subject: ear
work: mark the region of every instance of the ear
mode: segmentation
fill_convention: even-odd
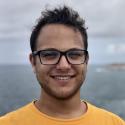
[[[32,66],[33,72],[36,73],[36,68],[35,67],[36,65],[35,58],[32,54],[31,52],[29,55],[29,60]]]
[[[88,52],[86,59],[86,64],[88,64],[89,58],[89,54]]]

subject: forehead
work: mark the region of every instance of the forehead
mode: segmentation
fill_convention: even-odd
[[[44,26],[41,30],[38,37],[37,42],[37,46],[36,44],[37,50],[49,48],[53,48],[61,50],[66,50],[72,48],[84,48],[83,38],[82,37],[81,33],[77,30],[71,27],[60,24],[51,24]]]

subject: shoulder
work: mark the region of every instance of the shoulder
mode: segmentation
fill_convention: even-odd
[[[0,125],[10,125],[14,122],[15,124],[17,120],[17,123],[20,118],[22,119],[24,116],[24,118],[28,116],[27,115],[31,112],[32,103],[30,103],[16,110],[6,114],[5,115],[0,117]]]
[[[113,125],[125,125],[125,122],[117,115],[113,113],[102,108],[97,107],[89,103],[87,103],[88,109],[89,110],[91,111],[92,118],[93,116],[96,120],[97,118],[101,121],[106,121],[110,123],[110,122],[113,123],[115,124]]]

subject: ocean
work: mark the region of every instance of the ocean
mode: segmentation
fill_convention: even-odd
[[[125,119],[125,70],[122,68],[114,68],[104,65],[92,65],[88,66],[88,71],[86,79],[81,89],[81,99],[83,99],[97,106],[108,110],[118,115],[124,119]],[[33,100],[38,98],[40,93],[40,87],[36,80],[35,75],[33,74],[31,66],[27,65],[0,65],[0,116],[6,114],[6,113],[14,110],[32,101]]]

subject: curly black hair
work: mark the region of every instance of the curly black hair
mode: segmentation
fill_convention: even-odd
[[[71,8],[64,5],[63,7],[56,8],[52,10],[49,10],[47,9],[41,13],[41,17],[38,20],[37,24],[35,25],[31,34],[30,41],[30,45],[32,53],[34,50],[35,52],[36,46],[37,38],[40,32],[40,31],[45,25],[50,24],[61,24],[72,27],[76,29],[81,33],[83,40],[86,51],[88,47],[87,34],[87,32],[85,26],[85,20],[84,20],[79,16],[78,12],[77,12]]]

